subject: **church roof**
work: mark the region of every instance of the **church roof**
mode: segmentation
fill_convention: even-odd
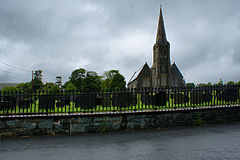
[[[159,17],[158,26],[156,40],[156,44],[168,43],[167,42],[167,41],[165,29],[163,17],[162,10],[162,8],[160,8],[160,12]]]
[[[147,61],[138,71],[134,72],[134,73],[128,83],[129,84],[130,84],[136,80],[139,76],[140,74],[145,68],[150,69],[150,68],[147,63]]]
[[[174,75],[179,76],[182,78],[183,78],[183,75],[182,74],[175,63],[175,61],[171,66],[171,70],[172,74],[176,74]]]

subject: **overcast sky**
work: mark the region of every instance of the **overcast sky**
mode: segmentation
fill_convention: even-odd
[[[31,80],[31,70],[43,69],[44,82],[49,81],[55,82],[55,76],[63,76],[63,81],[67,81],[73,69],[84,68],[95,71],[100,75],[105,71],[113,69],[117,69],[125,76],[127,81],[131,78],[132,74],[140,68],[147,61],[150,67],[152,64],[152,49],[155,42],[160,4],[160,0],[60,0],[0,0],[0,83],[7,82],[25,82]],[[217,82],[221,77],[225,83],[231,80],[240,82],[240,1],[236,0],[186,0],[182,1],[178,0],[165,0],[163,6],[163,12],[166,31],[168,40],[171,46],[171,63],[175,62],[184,76],[186,81],[198,83],[207,82]],[[11,67],[5,64],[9,64],[24,70]]]

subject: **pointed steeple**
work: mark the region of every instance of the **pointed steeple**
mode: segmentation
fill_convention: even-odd
[[[166,36],[164,23],[162,11],[162,7],[160,7],[160,11],[158,24],[157,35],[156,40],[156,44],[167,43],[167,39]]]

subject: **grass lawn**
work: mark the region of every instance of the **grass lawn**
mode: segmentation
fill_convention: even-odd
[[[1,109],[0,114],[4,115],[5,114],[20,114],[24,113],[28,114],[43,113],[79,113],[84,112],[82,113],[93,112],[102,112],[133,111],[155,110],[168,109],[186,108],[199,107],[214,106],[223,105],[227,105],[240,104],[239,101],[239,97],[236,102],[228,102],[221,100],[221,101],[216,98],[216,92],[212,91],[212,100],[205,102],[201,101],[203,100],[199,100],[199,96],[198,99],[195,104],[191,103],[191,94],[187,95],[189,99],[189,100],[184,103],[182,99],[182,102],[178,96],[178,100],[170,95],[169,94],[167,99],[166,104],[159,106],[149,105],[145,105],[141,100],[141,94],[137,94],[137,101],[136,105],[131,105],[122,107],[112,106],[112,102],[110,106],[103,106],[99,105],[94,107],[76,107],[74,103],[70,101],[70,105],[66,105],[61,107],[57,107],[55,102],[55,106],[51,108],[39,108],[39,101],[38,99],[33,103],[29,106],[25,108],[21,108],[18,106],[12,109],[8,108],[9,109],[2,110]],[[180,98],[182,93],[183,96],[185,92],[180,92]]]

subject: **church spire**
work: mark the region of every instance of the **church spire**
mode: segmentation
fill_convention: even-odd
[[[166,36],[164,23],[162,11],[162,6],[160,6],[160,10],[159,19],[157,32],[156,43],[158,44],[163,43],[167,43],[167,39]]]

